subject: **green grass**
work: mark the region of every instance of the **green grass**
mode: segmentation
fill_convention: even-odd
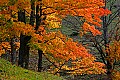
[[[60,77],[50,74],[46,72],[35,72],[21,68],[11,64],[11,63],[3,59],[0,59],[0,80],[65,80]]]

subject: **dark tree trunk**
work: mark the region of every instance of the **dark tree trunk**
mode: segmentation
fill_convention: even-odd
[[[107,61],[107,66],[106,64],[107,68],[107,74],[109,79],[112,79],[112,71],[113,67],[110,62],[111,61]]]
[[[107,45],[109,44],[108,37],[108,29],[107,20],[107,16],[103,16],[103,34],[104,40],[105,50],[109,47]],[[110,61],[109,60],[105,61],[108,63],[106,64],[107,70],[107,74],[109,78],[110,80],[111,78],[112,72],[111,72],[113,67],[112,66]],[[105,0],[105,5],[104,9],[106,9],[106,5],[107,1]],[[106,57],[108,57],[109,56],[107,52],[106,53]]]
[[[22,67],[25,67],[23,65],[24,61],[23,58],[24,58],[23,54],[24,55],[25,44],[24,43],[24,35],[21,34],[20,37],[20,43],[19,56],[18,65]],[[18,14],[18,21],[24,22],[25,24],[25,11],[19,11]]]
[[[27,69],[28,68],[29,60],[29,46],[27,45],[29,41],[31,38],[31,36],[27,36],[22,34],[20,36],[20,43],[19,56],[18,65],[20,65],[22,67]],[[18,20],[22,22],[26,23],[25,20],[25,11],[19,11],[18,14]]]
[[[30,39],[31,39],[31,36],[25,36],[24,40],[25,44],[24,53],[24,60],[23,60],[25,64],[24,68],[28,69],[29,59],[29,48],[30,50],[29,45],[26,44],[28,44]]]
[[[35,5],[34,0],[31,0],[31,11],[32,9],[30,16],[30,23],[29,24],[33,26],[34,26],[35,18]]]
[[[19,58],[19,64],[21,67],[28,68],[29,58],[29,49],[30,49],[28,45],[26,44],[28,44],[30,39],[31,39],[31,36],[26,36],[21,34],[20,39],[20,45]],[[35,21],[35,13],[34,9],[35,11],[35,6],[34,1],[31,0],[32,4],[31,2],[31,9],[32,9],[30,17],[30,23],[29,24],[33,26]],[[21,10],[18,14],[18,20],[25,23],[25,12],[21,12]]]
[[[36,29],[36,32],[41,24],[41,22],[42,18],[41,20],[42,12],[42,4],[38,5],[36,7],[36,24],[35,31]],[[42,68],[42,57],[43,51],[42,50],[38,50],[38,57],[39,55],[38,64],[38,72],[41,72]],[[38,0],[41,1],[43,0]],[[38,40],[38,42],[39,42],[39,41]]]
[[[24,38],[22,34],[20,36],[20,43],[19,56],[18,65],[22,67],[23,67],[23,63],[24,63],[23,59],[24,49]]]
[[[38,64],[38,72],[41,72],[42,70],[42,57],[43,51],[42,50],[38,50],[38,57],[39,55]]]
[[[27,69],[28,68],[29,58],[29,46],[27,45],[29,40],[31,37],[30,36],[26,36],[21,34],[20,39],[20,45],[19,54],[19,58],[18,65],[20,65],[22,67]]]
[[[12,38],[10,43],[11,47],[11,60],[12,64],[15,64],[16,62],[16,49],[15,38]]]
[[[24,48],[23,61],[24,65],[25,64],[24,68],[28,69],[29,61],[29,52],[30,48],[29,45],[26,44],[28,44],[30,39],[31,39],[31,36],[24,36]],[[34,19],[35,13],[34,11],[35,7],[33,2],[31,5],[31,11],[32,9],[30,16],[30,23],[29,24],[33,26],[34,26],[35,18]]]

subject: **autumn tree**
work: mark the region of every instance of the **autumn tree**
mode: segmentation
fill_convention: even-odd
[[[31,4],[29,0],[20,0],[16,1],[12,4],[9,7],[9,4],[7,4],[12,2],[8,0],[7,1],[5,0],[5,2],[0,2],[5,5],[6,5],[5,10],[2,5],[3,10],[1,10],[1,16],[5,17],[2,19],[6,19],[6,17],[5,15],[9,15],[9,17],[7,16],[8,20],[12,20],[9,10],[14,12],[18,18],[17,20],[13,20],[11,24],[13,25],[10,28],[3,24],[3,28],[5,26],[9,29],[7,31],[6,29],[1,29],[1,31],[11,32],[10,33],[13,35],[20,38],[20,54],[19,52],[20,57],[19,58],[21,59],[19,63],[20,63],[20,65],[25,67],[26,69],[28,65],[26,61],[28,61],[28,54],[29,48],[27,45],[29,40],[30,40],[30,44],[29,42],[30,47],[33,47],[40,50],[38,50],[39,56],[39,61],[38,70],[41,71],[42,67],[42,55],[48,56],[49,55],[51,54],[57,61],[60,65],[58,69],[58,70],[54,73],[59,72],[60,69],[66,69],[75,71],[76,74],[82,74],[103,73],[106,71],[105,70],[101,68],[105,65],[104,64],[97,62],[95,62],[95,60],[94,56],[90,55],[86,49],[80,44],[65,36],[59,31],[52,31],[51,29],[60,27],[61,21],[64,17],[68,15],[77,16],[81,16],[84,22],[82,26],[82,30],[79,32],[82,32],[82,34],[87,34],[85,33],[90,32],[94,35],[92,36],[101,35],[101,33],[97,28],[96,30],[95,26],[101,27],[100,22],[101,22],[100,17],[101,17],[110,13],[110,11],[101,7],[105,6],[104,1],[100,0],[91,0],[87,1],[81,0],[45,0],[31,1]],[[74,60],[72,61],[78,60],[78,61],[76,64],[74,61],[72,66],[68,68],[64,68],[63,65],[70,59]],[[31,23],[31,25],[25,22],[25,13],[30,12],[31,12],[30,20],[33,20],[29,23]],[[37,12],[35,13],[36,19],[36,23],[34,26],[34,22],[33,15],[34,17],[34,12]],[[86,70],[86,72],[82,72],[82,70],[80,69],[82,69]],[[35,4],[36,11],[34,11],[34,6]],[[30,7],[30,3],[31,5],[31,11],[29,11]],[[79,65],[78,66],[77,63],[81,64],[84,66]],[[88,61],[90,62],[88,65],[86,61]],[[6,33],[4,32],[3,35],[6,35]],[[98,72],[98,69],[100,69],[100,72]],[[23,64],[25,63],[26,65],[24,66]],[[5,13],[5,12],[9,12],[9,13]],[[9,30],[10,29],[13,29],[11,30],[13,31]],[[8,36],[4,37],[7,38]],[[57,65],[52,64],[55,66]],[[88,71],[91,70],[92,68],[92,71]],[[3,20],[2,20],[3,22],[5,21]],[[30,38],[30,39],[28,38],[29,36]],[[77,68],[78,70],[75,69]]]
[[[116,59],[120,55],[118,53],[116,53],[117,50],[113,48],[108,47],[111,46],[111,44],[115,44],[113,45],[115,47],[116,44],[116,40],[118,41],[118,44],[119,44],[119,25],[118,25],[120,21],[119,21],[119,8],[117,8],[115,9],[115,5],[116,5],[117,0],[116,1],[108,1],[108,2],[106,1],[106,6],[104,8],[109,8],[111,10],[112,13],[107,17],[107,16],[104,16],[102,20],[103,20],[103,29],[102,30],[103,30],[103,36],[100,37],[104,39],[99,39],[100,41],[98,41],[98,39],[95,38],[95,40],[96,42],[95,42],[95,45],[99,51],[101,55],[102,59],[106,65],[107,68],[107,73],[109,77],[111,76],[112,72],[114,69],[115,65],[114,65],[117,61],[116,60],[118,60],[118,59]],[[108,52],[108,51],[103,51],[107,49],[111,49],[113,52],[110,51]],[[114,59],[111,57],[116,56],[116,58],[114,57]],[[108,4],[109,6],[107,6]],[[116,21],[115,23],[114,21]],[[114,55],[112,55],[114,53]],[[115,40],[115,43],[114,40]],[[118,55],[118,56],[115,55]],[[105,49],[103,50],[103,49]],[[111,61],[111,60],[113,60]],[[113,5],[114,5],[114,6]],[[115,24],[115,25],[114,25]],[[113,30],[114,29],[114,30]],[[104,48],[103,47],[104,47]],[[103,48],[103,49],[102,48]],[[115,51],[116,50],[116,51]],[[112,56],[111,56],[112,55]],[[111,59],[112,58],[112,59]]]
[[[59,2],[61,1],[56,2],[58,1],[51,1],[48,3],[49,2],[44,0],[43,3],[41,0],[40,3],[38,3],[41,7],[42,5],[43,10],[42,8],[42,13],[40,10],[39,14],[41,18],[40,17],[40,21],[44,15],[47,15],[47,18],[50,14],[50,17],[53,12],[58,19],[59,21],[61,17],[62,18],[63,18],[67,15],[80,16],[84,17],[81,19],[85,20],[85,22],[83,26],[83,30],[84,32],[82,33],[86,33],[88,31],[92,32],[92,33],[94,36],[100,34],[101,34],[98,30],[94,28],[95,27],[90,25],[95,25],[100,26],[99,22],[102,21],[98,18],[100,17],[104,15],[104,14],[108,14],[110,12],[106,9],[105,11],[103,8],[98,8],[98,6],[99,6],[103,7],[100,5],[104,5],[103,4],[100,0],[100,3],[99,1],[97,2],[96,0],[95,4],[97,5],[92,5],[93,8],[92,9],[90,5],[87,4],[90,2],[81,3],[77,4],[77,5],[73,5],[76,2],[77,3],[77,1],[72,1],[74,2],[73,4],[71,1],[68,0],[68,1]],[[47,38],[47,34],[46,37],[47,39],[49,39],[44,41],[46,42],[50,42],[48,41],[53,39],[56,37],[53,37],[52,39],[53,33],[51,37],[49,37],[51,35],[48,35],[48,38]],[[47,51],[48,48],[45,47],[45,48],[42,46],[44,45],[38,47],[41,49],[43,49],[43,51]],[[79,6],[79,7],[80,8],[76,8],[74,7],[78,7],[78,5],[83,4],[84,3],[84,5],[83,6]],[[50,18],[51,21],[53,19],[54,20],[57,18]],[[45,45],[45,43],[43,41],[45,40],[42,41],[44,44],[46,47],[48,45]],[[93,21],[92,19],[92,15],[94,15]],[[49,27],[47,26],[42,25],[46,28]],[[41,28],[42,24],[39,28],[41,29],[42,27]],[[42,32],[42,30],[38,31],[40,30],[37,31]],[[97,9],[97,11],[93,10],[96,9]],[[78,11],[78,13],[76,12],[74,11]],[[39,45],[42,43],[37,44]],[[92,3],[94,3],[93,0]],[[43,33],[38,33],[41,34]],[[49,24],[51,23],[47,23]],[[62,4],[64,5],[61,5]],[[44,30],[43,31],[44,33]],[[49,26],[50,27],[50,25]]]
[[[13,40],[16,38],[20,38],[20,34],[24,34],[24,35],[28,34],[29,35],[28,33],[30,32],[30,29],[33,30],[32,27],[27,24],[26,25],[23,23],[22,22],[25,22],[25,17],[24,19],[25,15],[23,11],[25,11],[23,10],[29,11],[28,8],[29,6],[29,2],[28,1],[24,2],[26,1],[21,1],[17,0],[19,1],[14,1],[12,2],[8,0],[6,0],[2,2],[1,0],[1,14],[2,18],[1,16],[1,21],[5,22],[0,24],[2,25],[1,28],[1,33],[2,31],[1,38],[3,35],[4,37],[3,39],[2,37],[3,41],[7,39],[11,46],[11,52],[12,50],[11,54],[11,58],[12,56],[13,58],[12,60],[15,61],[14,59],[15,55],[15,53],[16,47],[14,42],[13,44]],[[26,27],[24,26],[30,26],[28,27],[24,28]],[[8,36],[4,36],[5,35],[6,35]],[[21,22],[19,22],[20,20]],[[25,5],[26,4],[28,5]]]
[[[104,16],[100,19],[102,19],[102,28],[99,28],[99,29],[102,33],[102,35],[93,36],[91,33],[88,33],[82,36],[84,37],[80,38],[82,40],[78,40],[82,43],[89,46],[87,48],[91,49],[91,53],[92,52],[96,55],[97,55],[96,52],[100,54],[101,58],[100,56],[99,60],[103,60],[102,63],[103,61],[105,65],[106,63],[107,73],[109,78],[113,72],[114,74],[114,71],[116,68],[115,68],[119,61],[119,59],[117,57],[119,57],[119,51],[117,54],[116,52],[118,48],[115,48],[114,47],[116,47],[116,43],[119,44],[119,38],[120,40],[119,33],[120,33],[119,30],[120,32],[119,25],[120,22],[119,17],[119,10],[120,12],[119,3],[118,5],[119,1],[117,0],[116,1],[112,0],[108,1],[106,0],[105,4],[107,5],[103,7],[106,8],[108,8],[111,12],[111,14],[107,16]],[[73,27],[75,33],[75,30],[78,34],[79,33],[78,31],[74,29],[77,26]],[[117,73],[117,77],[118,75],[120,73],[115,71]],[[109,52],[108,50],[110,48],[110,50]],[[73,22],[72,25],[74,26]],[[113,47],[114,48],[111,48],[109,47]],[[117,60],[115,59],[117,58]],[[115,57],[116,55],[116,58]]]

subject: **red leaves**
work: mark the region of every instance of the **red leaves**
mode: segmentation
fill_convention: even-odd
[[[49,10],[55,11],[55,14],[58,15],[58,16],[63,18],[68,15],[77,16],[82,16],[85,20],[85,25],[86,23],[90,25],[89,27],[92,27],[88,29],[88,27],[89,26],[84,27],[83,31],[84,30],[87,30],[88,32],[92,32],[92,33],[94,36],[99,35],[101,35],[101,31],[100,33],[99,30],[95,29],[94,25],[95,26],[101,27],[100,26],[102,25],[100,24],[101,20],[100,17],[104,16],[105,14],[105,16],[111,13],[110,12],[108,9],[104,9],[100,7],[104,7],[104,1],[102,0],[64,0],[66,1],[62,0],[54,0],[47,2],[49,1],[44,0],[43,3],[43,4],[47,6],[44,6],[47,8],[49,5],[48,11],[47,9],[43,11],[46,11],[46,13],[48,12],[52,12]],[[87,29],[85,29],[86,27]]]

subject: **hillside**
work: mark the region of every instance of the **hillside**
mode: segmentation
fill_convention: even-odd
[[[35,72],[24,69],[11,64],[11,63],[3,59],[0,59],[0,80],[63,80],[63,79],[57,76],[55,76],[51,74],[43,72],[42,73],[40,72]]]

